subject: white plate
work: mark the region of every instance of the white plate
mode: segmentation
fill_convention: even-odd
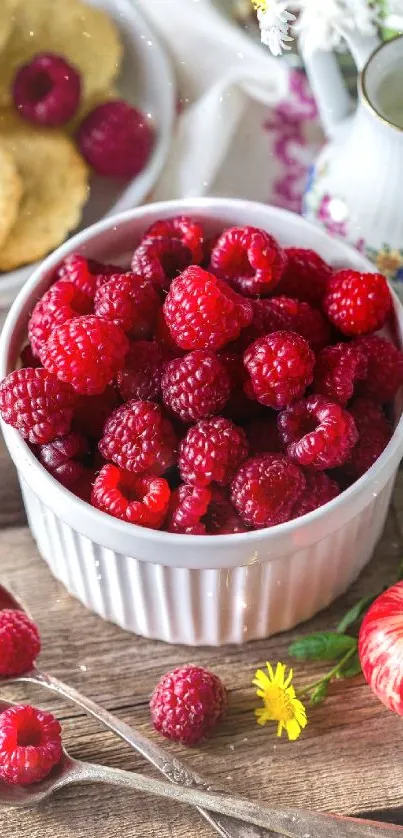
[[[124,56],[121,73],[116,85],[120,95],[131,104],[137,106],[145,113],[150,115],[155,125],[156,137],[154,149],[147,165],[140,175],[123,185],[114,181],[98,177],[92,178],[90,198],[85,208],[79,229],[83,229],[103,217],[137,206],[143,202],[156,182],[168,155],[172,134],[176,103],[174,78],[170,64],[164,50],[140,12],[136,3],[130,0],[86,0],[90,4],[104,9],[117,24],[124,47]],[[8,306],[24,283],[38,266],[36,262],[11,272],[0,274],[0,308]]]

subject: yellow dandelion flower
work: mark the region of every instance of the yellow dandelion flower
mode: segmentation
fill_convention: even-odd
[[[254,711],[258,724],[263,726],[272,720],[278,722],[277,731],[277,736],[281,736],[284,728],[290,740],[296,740],[307,723],[307,719],[305,707],[297,697],[294,688],[291,684],[294,672],[291,668],[286,678],[286,666],[279,662],[274,673],[271,664],[267,662],[267,673],[262,670],[257,670],[253,683],[257,688],[257,695],[262,699],[264,706]]]
[[[269,0],[251,0],[253,7],[257,10],[255,11],[260,11],[264,13],[266,12],[268,8],[268,4]]]

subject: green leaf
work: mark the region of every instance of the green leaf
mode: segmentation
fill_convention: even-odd
[[[359,658],[358,653],[357,653],[349,659],[344,666],[342,666],[338,674],[337,678],[350,678],[354,677],[362,672],[361,665]]]
[[[323,702],[327,696],[328,690],[328,682],[324,681],[319,683],[316,688],[312,692],[310,698],[311,705],[317,705]]]
[[[370,595],[359,600],[346,614],[342,619],[336,628],[336,634],[344,634],[347,629],[363,616],[366,611],[375,599],[376,599],[377,595]]]
[[[319,661],[330,661],[337,660],[357,645],[356,639],[346,635],[329,632],[319,632],[319,633],[301,638],[290,645],[289,650],[290,655],[300,660]]]

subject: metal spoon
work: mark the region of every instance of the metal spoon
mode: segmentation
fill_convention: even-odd
[[[205,808],[238,819],[246,824],[252,824],[258,827],[271,829],[277,834],[294,838],[338,838],[342,834],[344,838],[379,838],[393,834],[403,835],[403,828],[350,818],[340,818],[335,816],[313,813],[295,808],[262,806],[245,798],[235,797],[209,789],[205,791],[181,785],[174,785],[135,773],[79,761],[70,757],[67,751],[64,747],[61,761],[46,779],[41,782],[24,788],[7,784],[0,781],[0,805],[16,807],[36,805],[57,791],[69,785],[83,783],[101,783],[155,795],[190,805]],[[0,713],[14,704],[0,700]]]

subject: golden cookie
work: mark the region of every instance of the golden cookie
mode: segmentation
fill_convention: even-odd
[[[22,183],[12,156],[4,146],[0,143],[0,247],[6,239],[16,220],[20,203],[22,192]]]
[[[23,184],[23,193],[17,218],[8,236],[0,248],[0,270],[8,271],[41,258],[61,243],[69,233],[78,225],[83,205],[88,197],[88,170],[72,141],[59,130],[36,128],[23,121],[11,111],[1,111],[0,116],[0,144],[12,155]]]
[[[0,51],[8,39],[13,28],[15,19],[14,15],[17,4],[21,0],[0,0]]]
[[[82,89],[83,101],[94,96],[96,91],[108,88],[119,71],[122,55],[122,48],[116,27],[108,15],[99,9],[86,5],[79,0],[20,0],[15,12],[15,23],[9,39],[0,55],[0,106],[8,106],[11,101],[11,85],[17,69],[38,53],[51,52],[62,55],[82,73]]]

